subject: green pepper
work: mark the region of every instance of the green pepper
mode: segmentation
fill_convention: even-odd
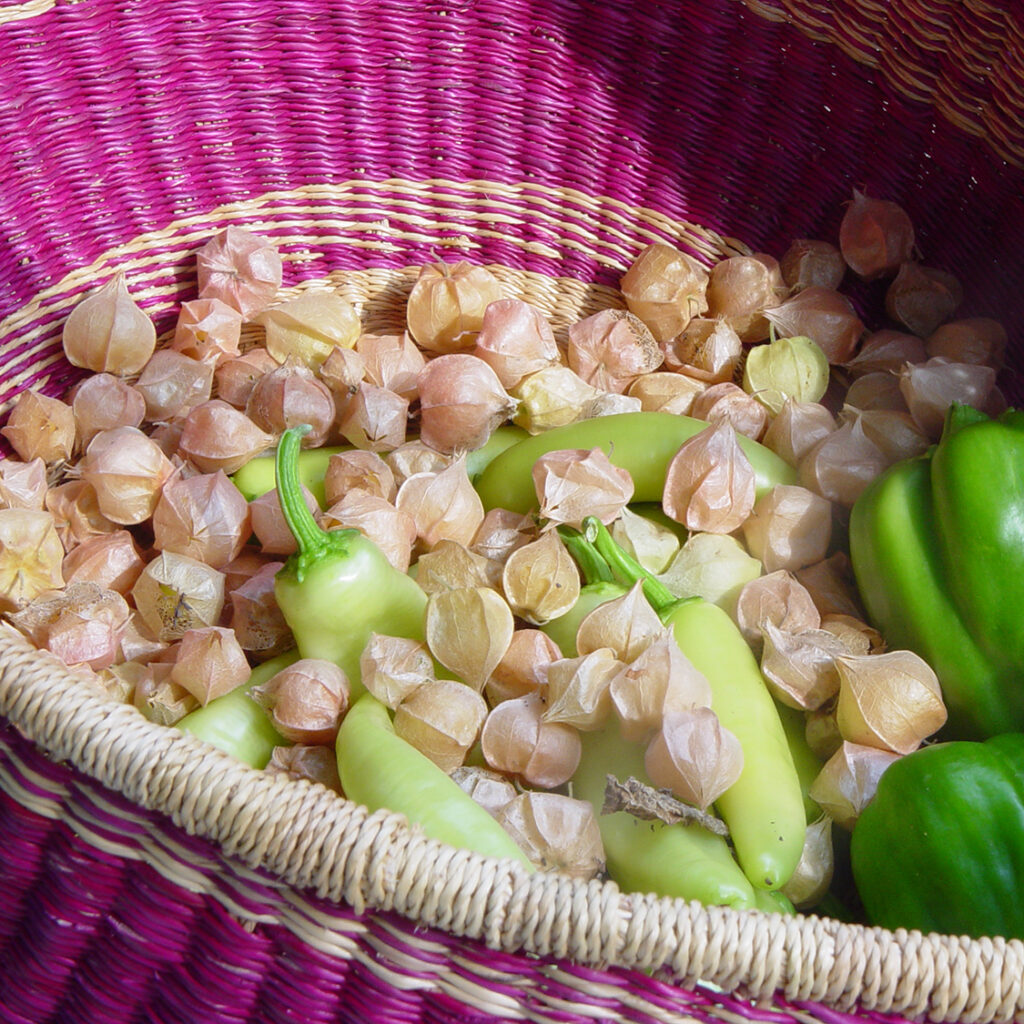
[[[697,596],[678,600],[662,583],[619,547],[600,521],[590,516],[583,523],[584,533],[624,584],[642,582],[646,596],[692,664],[707,678],[712,690],[712,708],[724,727],[737,736],[745,761],[739,778],[716,802],[717,809],[727,823],[739,863],[755,887],[777,890],[789,880],[802,855],[806,826],[803,791],[779,712],[762,676],[756,658],[735,623],[723,609]]]
[[[347,798],[374,811],[384,809],[403,814],[412,824],[419,825],[427,836],[460,848],[499,858],[514,859],[529,871],[534,869],[525,854],[492,815],[466,793],[435,763],[396,734],[386,707],[365,691],[343,718],[336,742],[336,756],[342,788]]]
[[[351,685],[353,700],[361,691],[359,660],[372,632],[424,641],[427,596],[412,578],[393,567],[378,547],[356,529],[322,531],[303,500],[296,467],[300,438],[310,428],[299,425],[284,432],[280,440],[276,460],[277,485],[282,511],[299,547],[275,576],[275,596],[279,607],[294,636],[300,657],[333,661],[345,671]]]
[[[313,494],[322,509],[326,504],[324,481],[330,459],[333,455],[351,450],[351,446],[328,446],[301,450],[297,459],[297,472],[300,483]],[[274,489],[276,485],[276,459],[274,454],[256,456],[231,475],[231,480],[247,500],[251,501]]]
[[[275,730],[268,713],[249,695],[252,689],[268,680],[298,659],[298,651],[292,650],[262,663],[253,669],[248,680],[242,685],[188,714],[177,723],[177,728],[206,741],[252,767],[264,768],[270,760],[274,747],[290,743]]]
[[[683,443],[708,427],[708,422],[676,414],[657,412],[633,412],[591,418],[528,437],[499,454],[476,479],[475,486],[487,510],[498,507],[526,515],[537,507],[537,497],[531,473],[534,463],[543,455],[557,450],[602,448],[613,464],[628,471],[634,483],[633,502],[662,502],[667,466]],[[778,484],[797,484],[796,471],[771,450],[740,434],[739,443],[750,460],[755,471],[758,497]]]
[[[1024,940],[1024,902],[1021,898],[1021,881],[1024,876],[1024,734],[1007,733],[983,742],[957,741],[924,747],[892,763],[881,776],[876,794],[854,826],[851,844],[851,863],[856,887],[870,921],[876,925],[975,937],[996,935]]]
[[[1024,633],[1019,614],[1024,578],[1024,434],[1006,422],[993,421],[965,407],[953,407],[941,442],[928,454],[897,463],[868,486],[852,508],[849,531],[851,561],[866,614],[891,647],[912,650],[927,661],[939,677],[950,718],[943,734],[953,738],[983,738],[1024,727],[1024,694],[1019,667],[1024,661]]]

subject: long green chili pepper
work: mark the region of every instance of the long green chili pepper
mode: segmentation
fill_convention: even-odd
[[[525,854],[494,817],[455,783],[446,773],[423,754],[396,734],[386,707],[368,693],[364,693],[354,704],[343,719],[336,742],[337,762],[342,788],[348,798],[373,810],[385,809],[402,814],[412,823],[421,826],[427,836],[460,848],[499,858],[515,859],[529,871],[534,870]]]
[[[300,450],[297,460],[297,471],[300,483],[313,494],[322,509],[326,504],[324,481],[330,459],[333,455],[351,450],[351,446],[327,446]],[[247,500],[251,501],[274,489],[276,485],[276,459],[274,454],[256,456],[231,475],[231,480]]]
[[[744,754],[744,765],[739,778],[715,803],[720,814],[727,823],[740,865],[755,887],[775,890],[786,884],[799,861],[803,849],[806,821],[801,785],[776,704],[766,686],[753,652],[726,611],[698,597],[677,600],[664,585],[619,547],[598,518],[588,517],[583,524],[583,531],[618,576],[628,584],[643,580],[646,595],[693,665],[708,679],[712,690],[712,707],[724,727],[737,736]]]
[[[667,466],[682,444],[707,427],[707,422],[676,414],[657,412],[632,412],[592,418],[553,429],[527,438],[500,453],[477,478],[475,485],[486,509],[501,508],[525,514],[537,507],[537,497],[530,470],[540,456],[557,450],[602,448],[613,464],[628,471],[634,483],[633,502],[662,502]],[[796,471],[771,450],[740,434],[739,442],[755,470],[758,497],[778,484],[797,484]]]
[[[292,650],[257,665],[245,683],[187,715],[177,723],[177,728],[206,741],[253,767],[264,768],[269,761],[275,746],[288,745],[288,741],[277,732],[265,710],[252,699],[250,692],[255,686],[260,685],[297,660],[299,656],[297,651]]]
[[[412,578],[393,567],[377,546],[355,529],[324,531],[316,522],[302,498],[296,463],[300,440],[309,427],[298,426],[285,431],[280,440],[276,461],[277,485],[283,515],[299,547],[275,576],[275,595],[279,607],[294,636],[300,657],[332,660],[347,673],[354,699],[361,691],[359,660],[372,632],[424,640],[427,596]]]
[[[753,888],[734,858],[726,840],[699,825],[667,824],[642,821],[624,811],[602,814],[607,773],[622,779],[632,776],[646,782],[642,747],[622,739],[615,722],[598,732],[582,733],[582,757],[572,781],[573,796],[592,803],[597,814],[609,874],[624,891],[651,892],[660,895],[698,901],[706,905],[723,905],[742,910],[756,906]]]

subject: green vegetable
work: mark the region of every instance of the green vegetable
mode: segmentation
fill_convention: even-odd
[[[455,783],[446,773],[423,754],[396,734],[386,707],[368,693],[364,693],[353,705],[342,721],[336,743],[337,762],[342,788],[348,798],[373,810],[385,809],[402,814],[413,824],[421,826],[427,836],[460,848],[499,858],[514,859],[532,872],[532,866],[524,853],[499,823]]]
[[[319,527],[302,498],[296,464],[300,438],[309,429],[299,426],[283,432],[277,451],[277,483],[283,514],[298,544],[298,551],[290,556],[275,578],[275,594],[278,605],[295,638],[300,657],[333,661],[344,670],[351,684],[353,700],[361,691],[359,660],[372,632],[424,640],[427,596],[411,577],[394,568],[377,546],[355,529],[324,531]]]
[[[596,810],[610,877],[625,891],[650,892],[660,895],[698,901],[706,905],[723,905],[741,909],[755,907],[755,895],[752,886],[739,867],[726,841],[699,825],[666,824],[639,820],[625,811],[601,814],[607,774],[612,774],[621,780],[631,776],[648,783],[643,764],[643,751],[640,745],[623,740],[614,721],[599,732],[582,733],[582,757],[572,781],[573,796],[591,802]]]
[[[778,889],[789,880],[802,854],[806,825],[802,787],[775,702],[767,688],[754,655],[734,622],[724,610],[700,598],[676,599],[660,581],[622,551],[599,520],[591,517],[583,521],[584,532],[622,581],[629,584],[642,580],[646,596],[672,633],[681,650],[711,684],[713,709],[723,726],[737,736],[745,759],[740,777],[716,802],[717,810],[728,826],[739,863],[755,888]]]
[[[324,482],[330,458],[335,454],[351,450],[351,446],[329,446],[301,450],[297,459],[297,471],[300,484],[313,494],[322,509],[326,506]],[[251,501],[274,489],[276,485],[276,460],[274,455],[261,455],[252,459],[230,476],[231,480],[247,500]]]
[[[888,928],[900,927],[975,937],[1000,935],[1024,940],[1024,902],[1021,898],[1021,881],[1024,876],[1024,735],[1012,732],[982,742],[958,741],[927,746],[893,763],[882,775],[876,794],[855,824],[851,844],[852,873],[870,922]]]
[[[911,649],[927,661],[938,676],[950,717],[944,734],[954,738],[983,738],[1024,727],[1024,695],[1019,666],[1024,663],[1024,628],[1019,612],[1024,586],[1024,432],[1006,422],[983,419],[966,407],[953,407],[941,441],[931,454],[897,463],[869,485],[852,508],[849,533],[851,560],[867,615],[892,648]]]
[[[478,477],[475,485],[486,509],[498,507],[525,514],[537,507],[537,497],[531,474],[532,467],[540,456],[557,450],[602,448],[613,464],[628,471],[634,483],[633,500],[637,502],[662,502],[667,466],[682,444],[708,426],[707,422],[676,414],[656,412],[634,412],[595,417],[528,437],[499,454]],[[739,443],[751,461],[757,477],[758,497],[778,484],[797,484],[796,471],[769,449],[741,435]]]
[[[274,728],[268,715],[249,694],[254,687],[262,684],[298,659],[298,651],[292,650],[262,663],[253,670],[247,682],[187,715],[177,723],[177,728],[208,742],[252,767],[264,768],[269,761],[275,746],[290,744]]]

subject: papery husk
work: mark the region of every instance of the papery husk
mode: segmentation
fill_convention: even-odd
[[[242,315],[219,298],[193,300],[182,303],[176,323],[171,348],[193,358],[217,366],[240,355]]]
[[[638,317],[626,311],[606,308],[569,326],[566,356],[569,367],[585,382],[601,391],[624,394],[635,379],[658,368],[665,359],[662,352],[650,331]]]
[[[217,626],[190,629],[182,635],[176,659],[170,677],[172,681],[190,692],[200,704],[204,705],[244,684],[249,677],[250,669],[246,656],[232,629]]]
[[[379,335],[368,333],[361,335],[356,343],[355,352],[363,363],[363,369],[366,380],[384,389],[397,393],[411,402],[418,396],[418,377],[426,363],[425,355],[407,333],[399,335]],[[326,362],[321,370],[321,376],[327,368]]]
[[[186,415],[178,450],[202,472],[213,473],[222,470],[228,474],[235,472],[257,455],[261,454],[273,445],[274,437],[258,427],[240,410],[219,399],[213,399],[194,408]]]
[[[768,338],[769,324],[764,311],[779,304],[787,291],[777,264],[773,266],[755,255],[730,257],[721,261],[711,268],[706,294],[708,306],[707,313],[710,318],[723,318],[730,324],[744,343],[752,343]]]
[[[846,272],[846,263],[838,247],[826,241],[800,238],[792,241],[780,261],[780,271],[786,284],[794,294],[812,286],[838,289]]]
[[[898,374],[887,371],[873,371],[857,378],[851,383],[844,397],[844,405],[864,410],[877,410],[907,411],[907,403],[902,393]]]
[[[94,374],[87,377],[74,388],[70,397],[75,424],[76,443],[79,449],[84,449],[95,435],[101,431],[121,426],[140,427],[146,414],[146,403],[141,393],[123,380],[110,374]]]
[[[268,556],[285,556],[293,554],[298,550],[296,539],[284,517],[276,487],[249,502],[250,522],[254,538],[259,542],[261,554]],[[322,523],[323,517],[315,497],[304,485],[299,488],[306,505],[314,519]]]
[[[393,710],[419,687],[435,677],[433,659],[424,644],[412,638],[395,637],[373,632],[360,656],[360,679],[365,688],[379,701]]]
[[[272,370],[279,365],[263,347],[254,347],[238,357],[230,358],[219,364],[214,371],[214,388],[217,399],[225,402],[240,410],[244,410],[249,397],[256,382],[263,374]]]
[[[186,416],[190,410],[211,399],[214,369],[213,363],[202,362],[174,349],[165,348],[157,350],[143,368],[132,387],[144,398],[146,411],[145,418],[151,422],[167,421],[177,417]]]
[[[763,626],[763,647],[760,664],[762,673],[773,696],[784,705],[800,710],[817,710],[837,695],[840,684],[836,660],[847,653],[847,648],[834,634],[822,629],[808,629],[793,633],[777,628],[769,622]]]
[[[648,744],[645,754],[645,770],[654,784],[668,789],[678,798],[704,810],[736,782],[743,769],[744,759],[742,748],[736,736],[723,726],[711,707],[697,707],[684,711],[666,711],[660,730]]]
[[[859,600],[849,555],[839,550],[820,562],[797,571],[796,577],[808,590],[822,615],[835,614],[846,614],[856,618],[863,618],[864,612]]]
[[[614,521],[633,496],[634,484],[628,471],[614,465],[601,447],[590,449],[564,449],[541,455],[534,463],[531,472],[539,503],[539,516],[551,523],[563,523],[579,528],[584,518],[593,515],[607,525]]]
[[[795,870],[787,883],[782,887],[782,891],[793,903],[798,910],[807,910],[818,904],[828,891],[834,875],[835,863],[835,854],[832,837],[832,820],[826,813],[807,825],[803,852]]]
[[[512,419],[514,423],[532,434],[538,434],[560,426],[564,426],[584,418],[588,405],[599,396],[600,391],[586,382],[568,366],[559,365],[548,367],[526,376],[510,391],[519,404]]]
[[[707,679],[688,659],[668,631],[664,632],[635,657],[623,666],[610,682],[609,693],[624,738],[632,742],[646,742],[660,727],[667,713],[711,706],[712,698],[711,686]]]
[[[156,638],[165,641],[179,640],[189,629],[213,626],[219,622],[224,603],[224,574],[189,557],[164,551],[149,562],[132,589],[132,597],[141,617]]]
[[[620,289],[630,311],[643,321],[658,342],[677,336],[693,318],[707,310],[706,291],[709,271],[695,259],[668,244],[659,242],[651,244],[638,254],[620,281]]]
[[[673,413],[679,415],[690,415],[695,398],[702,393],[708,385],[704,382],[680,372],[656,371],[638,378],[628,387],[627,396],[639,400],[642,411],[659,411]]]
[[[384,461],[393,474],[398,487],[412,476],[425,473],[435,475],[453,464],[454,458],[427,445],[417,437],[403,442],[393,450],[383,455]]]
[[[487,706],[482,696],[474,689],[457,680],[447,679],[433,679],[425,682],[404,698],[395,709],[394,726],[396,734],[421,752],[446,773],[450,773],[462,765],[468,752],[477,739],[487,713]]]
[[[852,357],[865,330],[865,326],[849,299],[839,291],[812,285],[766,312],[765,316],[783,337],[804,336],[811,338],[822,351],[830,364],[844,364]]]
[[[864,192],[854,189],[852,201],[847,207],[839,227],[840,249],[845,260],[856,275],[868,280],[895,273],[901,264],[910,259],[914,249],[915,238],[913,225],[905,210],[895,202],[868,197]]]
[[[499,508],[488,510],[476,532],[469,549],[491,562],[503,564],[514,551],[537,538],[538,534],[536,521],[530,516]]]
[[[923,454],[931,444],[929,436],[915,421],[909,412],[881,409],[861,410],[846,405],[840,413],[841,422],[856,419],[866,435],[879,449],[887,460],[892,463]]]
[[[832,413],[824,406],[817,402],[799,402],[789,399],[784,402],[761,438],[761,442],[791,465],[796,466],[815,444],[834,431],[838,425]]]
[[[420,405],[420,438],[427,444],[447,454],[480,448],[486,443],[495,429],[515,412],[517,403],[505,390],[495,371],[482,359],[468,353],[451,353],[437,356],[428,361],[418,377],[417,383]]]
[[[536,540],[519,547],[509,555],[502,572],[502,591],[516,615],[535,625],[541,625],[569,611],[578,599],[581,587],[579,573],[575,562],[556,531],[546,531]]]
[[[507,651],[515,627],[513,615],[506,600],[494,590],[484,587],[470,587],[454,590],[439,590],[428,597],[426,616],[426,638],[429,649],[435,658],[477,692],[481,692],[490,675]]]
[[[299,362],[311,371],[318,370],[335,348],[353,348],[362,330],[359,317],[351,302],[334,292],[323,289],[310,289],[285,302],[268,309],[255,318],[264,327],[266,348],[278,362],[283,363],[291,359]]]
[[[664,487],[663,506],[669,516],[692,531],[727,534],[740,527],[753,508],[755,501],[755,474],[749,459],[740,447],[733,427],[727,423],[710,426],[683,443],[668,465]]]
[[[71,458],[76,446],[76,424],[72,406],[60,400],[35,391],[25,390],[18,396],[0,433],[8,442],[21,460],[28,462],[38,458],[48,465],[64,462]]]
[[[885,303],[886,311],[891,318],[919,337],[926,337],[932,333],[944,322],[952,318],[963,299],[963,289],[958,279],[951,273],[912,262],[905,262],[886,292]]]
[[[924,342],[921,338],[903,331],[891,329],[883,329],[868,334],[863,340],[857,353],[844,364],[848,372],[855,378],[869,373],[882,372],[899,372],[906,363],[913,364],[926,361],[928,355]]]
[[[644,595],[642,582],[637,581],[624,595],[602,603],[589,612],[580,623],[576,638],[577,654],[584,654],[609,647],[621,662],[632,662],[653,642],[664,635],[665,627]]]
[[[875,655],[844,655],[835,659],[840,681],[836,721],[845,740],[862,745],[876,747],[906,755],[917,749],[924,740],[939,730],[948,718],[937,675],[924,660],[910,651],[899,650]]]
[[[828,360],[823,351],[812,339],[805,336],[779,337],[748,350],[743,372],[743,390],[758,400],[773,416],[778,414],[787,401],[817,403],[825,394],[829,385],[830,375]]]
[[[517,790],[510,780],[502,774],[486,768],[474,765],[463,765],[451,772],[451,779],[477,803],[495,816],[517,796]]]
[[[461,456],[439,472],[415,474],[400,484],[395,500],[396,507],[411,516],[416,525],[417,537],[427,551],[444,538],[469,546],[484,518],[483,504],[468,477],[465,458]]]
[[[264,661],[295,646],[294,636],[277,602],[274,585],[277,572],[284,566],[282,561],[269,561],[244,581],[234,587],[226,585],[231,612],[228,623],[242,648],[253,660]]]
[[[269,715],[274,728],[285,738],[294,743],[315,744],[334,743],[341,720],[348,708],[350,692],[350,683],[344,671],[333,662],[316,658],[301,658],[278,672],[267,681],[250,689],[250,695]]]
[[[532,692],[521,697],[503,701],[490,711],[481,732],[481,748],[487,764],[496,770],[516,775],[529,784],[546,789],[553,789],[568,781],[576,771],[582,751],[578,730],[561,723],[546,723],[541,720],[546,705],[540,692]]]
[[[492,672],[485,686],[485,696],[492,707],[504,700],[522,696],[547,685],[547,671],[550,664],[561,658],[562,654],[555,642],[539,629],[521,627],[514,631],[507,650]]]
[[[562,875],[584,880],[595,878],[604,870],[605,860],[603,844],[594,809],[590,803],[560,794],[535,792],[525,792],[516,796],[494,816],[527,855],[532,864],[542,871],[556,871]]]
[[[971,363],[989,366],[998,372],[1003,367],[1008,339],[1006,328],[997,320],[985,317],[971,317],[946,322],[934,330],[928,337],[925,344],[927,357],[942,356],[954,362]],[[924,357],[917,361],[926,361]]]
[[[690,413],[695,418],[704,420],[713,425],[728,424],[739,434],[744,435],[753,440],[760,440],[769,422],[769,411],[763,403],[732,382],[711,384],[694,399]]]
[[[491,368],[504,388],[512,388],[530,374],[561,362],[561,355],[550,324],[539,309],[520,299],[509,298],[494,301],[486,307],[473,353]]]
[[[801,461],[798,468],[800,484],[832,502],[850,508],[869,484],[891,464],[891,460],[867,435],[859,420],[849,419],[817,443]]]
[[[410,334],[421,348],[439,353],[467,350],[474,346],[488,305],[504,297],[499,281],[487,268],[460,261],[452,265],[439,261],[421,266],[419,276],[410,293],[407,303],[407,321]]]
[[[762,563],[765,573],[780,570],[797,571],[826,557],[832,537],[832,508],[829,501],[806,488],[796,485],[778,485],[759,498],[742,527],[743,537],[749,552]]]
[[[688,538],[668,568],[659,578],[678,598],[699,596],[732,614],[743,586],[762,574],[762,566],[735,537],[727,534],[697,532]]]
[[[138,428],[120,427],[96,434],[79,464],[82,480],[93,488],[100,511],[109,520],[120,525],[140,524],[152,516],[163,486],[173,472],[172,464],[155,443]]]
[[[583,731],[595,731],[603,726],[611,712],[610,683],[623,666],[610,648],[600,648],[581,656],[554,660],[546,667],[546,699],[547,707],[542,716],[544,722],[562,722]]]
[[[10,457],[0,460],[0,508],[19,508],[43,511],[48,488],[47,469],[44,461],[38,457],[25,462]]]
[[[397,493],[397,483],[392,469],[379,453],[358,449],[333,453],[329,459],[323,482],[326,501],[329,507],[342,499],[348,491],[355,489],[381,497],[391,502]]]
[[[264,770],[272,774],[283,774],[295,781],[305,781],[321,785],[342,796],[342,788],[338,771],[336,753],[330,745],[316,744],[294,744],[289,746],[278,746],[273,749],[270,760]]]
[[[62,574],[67,585],[76,582],[91,582],[124,595],[128,593],[143,570],[145,564],[130,530],[116,530],[110,533],[99,534],[87,539],[70,550],[62,561]]]
[[[428,594],[444,590],[454,590],[466,588],[489,587],[496,590],[500,588],[502,565],[477,554],[461,543],[451,540],[442,540],[429,551],[422,554],[417,560],[415,577],[420,587]]]
[[[99,373],[107,372],[121,376],[137,373],[151,356],[156,346],[156,332],[154,324],[133,299],[128,291],[124,273],[119,271],[104,285],[77,303],[65,321],[62,333],[62,348],[71,365]]]
[[[733,380],[742,358],[743,344],[736,331],[725,319],[694,318],[681,333],[661,343],[666,369],[710,384]]]
[[[353,446],[381,453],[393,451],[406,440],[409,400],[401,395],[362,380],[352,396],[339,413],[336,425],[340,435]]]
[[[353,487],[338,501],[325,510],[320,518],[320,524],[325,530],[342,529],[356,529],[378,546],[392,566],[402,572],[407,571],[412,562],[417,535],[417,524],[409,514],[379,495]]]
[[[306,424],[311,428],[301,439],[301,446],[307,448],[320,447],[329,437],[334,427],[337,411],[333,394],[326,384],[317,378],[310,368],[291,355],[284,364],[268,372],[257,380],[246,404],[246,414],[263,430],[276,436],[297,425]]]
[[[902,756],[892,752],[845,741],[826,763],[809,788],[808,794],[835,823],[846,830],[852,830],[860,813],[874,796],[880,779],[886,768]]]
[[[764,629],[767,623],[788,634],[817,629],[821,626],[821,616],[809,592],[792,573],[786,570],[775,570],[746,583],[740,591],[735,608],[736,622],[748,643],[757,654],[762,650]]]
[[[930,440],[937,441],[941,435],[947,410],[954,401],[980,409],[984,408],[995,386],[996,374],[991,367],[973,363],[954,363],[943,357],[934,357],[921,364],[905,367],[899,378],[899,387],[913,420]]]
[[[219,298],[247,318],[253,316],[272,302],[281,286],[283,271],[281,258],[276,249],[269,241],[241,227],[230,225],[205,243],[197,252],[196,263],[200,298]]]

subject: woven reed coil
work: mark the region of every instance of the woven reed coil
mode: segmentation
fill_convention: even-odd
[[[1021,398],[1018,236],[1024,224],[1024,6],[1018,3],[672,0],[660,4],[493,0],[168,4],[145,0],[0,3],[0,412],[28,387],[58,396],[78,376],[60,354],[60,326],[77,299],[118,270],[163,332],[195,289],[194,250],[224,225],[239,224],[272,238],[284,257],[287,288],[330,285],[354,302],[367,328],[396,326],[417,266],[430,258],[466,258],[495,268],[507,291],[539,305],[558,328],[614,302],[619,275],[644,244],[665,238],[706,260],[756,249],[780,254],[791,237],[832,237],[854,186],[902,203],[912,215],[927,262],[956,272],[966,288],[963,313],[1002,317],[1011,333],[1011,366],[1001,383],[1012,400]],[[0,647],[0,1021],[654,1021],[1024,1020],[1024,948],[1018,941],[960,939],[694,906],[551,876],[535,876],[422,839],[391,814],[369,814],[314,787],[269,777],[83,690],[69,672],[3,627]]]

